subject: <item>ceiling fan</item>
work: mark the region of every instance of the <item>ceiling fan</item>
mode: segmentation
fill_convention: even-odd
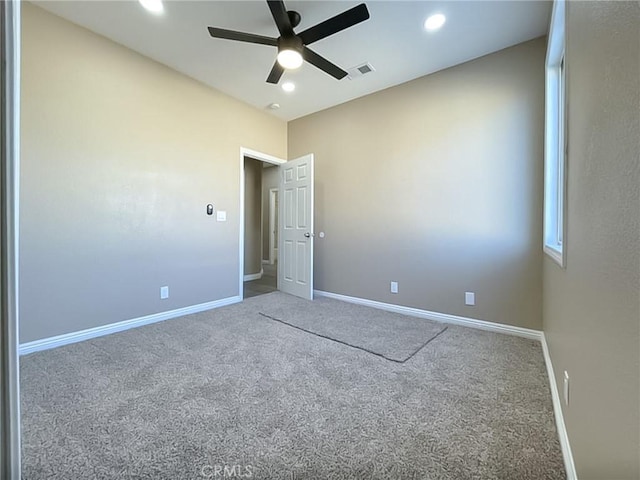
[[[286,69],[294,69],[300,67],[304,60],[330,75],[339,80],[348,75],[346,71],[309,49],[307,45],[327,37],[366,20],[370,17],[367,7],[364,3],[358,5],[316,25],[296,34],[293,29],[298,26],[301,20],[300,14],[295,11],[287,11],[282,0],[266,0],[281,37],[276,38],[212,27],[207,27],[211,37],[272,46],[276,46],[278,50],[276,61],[266,81],[273,84],[277,84]]]

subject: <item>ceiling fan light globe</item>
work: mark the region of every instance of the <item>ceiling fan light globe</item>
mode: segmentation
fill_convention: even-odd
[[[284,49],[279,52],[277,56],[277,61],[283,68],[288,69],[297,69],[302,65],[303,61],[302,55],[298,51],[290,49]]]

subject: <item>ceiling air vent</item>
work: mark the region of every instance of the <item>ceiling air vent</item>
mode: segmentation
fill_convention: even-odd
[[[375,68],[368,62],[361,65],[348,69],[349,79],[353,80],[367,74],[374,72]]]

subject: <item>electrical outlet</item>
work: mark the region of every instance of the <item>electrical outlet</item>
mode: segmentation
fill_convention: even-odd
[[[569,375],[567,371],[564,371],[564,379],[563,390],[565,406],[568,406],[570,397],[569,394]]]
[[[165,299],[169,298],[169,288],[168,286],[164,286],[160,288],[160,297],[161,299]]]
[[[465,292],[465,305],[472,306],[476,305],[475,304],[475,293],[473,292]]]
[[[391,293],[397,294],[398,292],[398,282],[392,281],[390,285],[390,289]]]

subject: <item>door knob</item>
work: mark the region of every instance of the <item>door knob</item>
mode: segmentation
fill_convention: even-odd
[[[303,235],[307,238],[311,238],[309,237],[314,236],[314,234],[312,234],[308,232]]]

